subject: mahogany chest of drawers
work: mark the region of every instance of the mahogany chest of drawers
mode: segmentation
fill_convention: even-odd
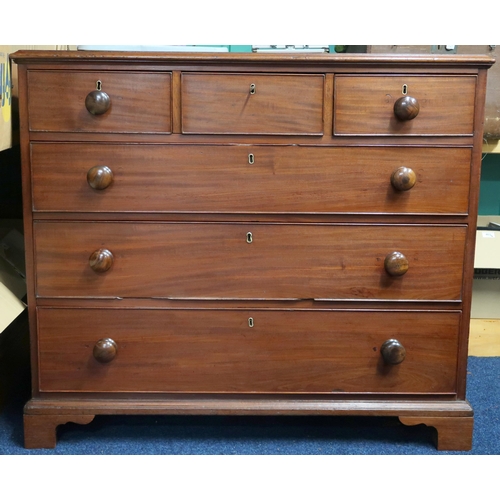
[[[21,128],[33,394],[25,409],[25,447],[55,447],[57,426],[67,422],[88,423],[98,414],[290,414],[395,416],[408,425],[423,423],[438,429],[438,449],[470,449],[474,414],[466,398],[466,367],[486,74],[493,61],[484,56],[258,55],[254,54],[198,55],[149,53],[22,52],[13,55],[19,69]]]

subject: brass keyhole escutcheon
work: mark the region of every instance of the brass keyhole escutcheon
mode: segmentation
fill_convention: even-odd
[[[250,153],[248,156],[248,162],[251,166],[252,165],[255,163],[255,158],[254,154]]]
[[[248,324],[250,328],[253,328],[254,326],[254,320],[251,316],[248,320]]]
[[[250,83],[250,94],[252,95],[256,93],[256,84],[252,83],[251,85]]]
[[[251,232],[248,232],[246,236],[246,241],[249,245],[250,244],[253,242],[253,236]]]
[[[403,84],[402,89],[402,93],[403,95],[407,95],[408,91],[408,86],[407,84]]]
[[[101,80],[97,80],[96,83],[96,90],[101,91],[102,89],[102,84]]]

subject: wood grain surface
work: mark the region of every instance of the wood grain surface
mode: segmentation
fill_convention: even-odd
[[[223,146],[191,145],[55,144],[35,143],[31,147],[34,211],[121,212],[293,213],[466,214],[468,206],[467,200],[470,177],[471,150],[467,148],[321,147],[291,146],[232,145]],[[395,170],[404,166],[413,170],[417,184],[407,192],[398,191],[391,185],[391,177]],[[112,173],[113,184],[102,190],[92,189],[87,182],[88,172],[99,167],[108,167]],[[253,163],[249,163],[249,155],[253,155]]]
[[[78,132],[152,133],[171,133],[171,73],[94,71],[30,71],[28,75],[29,95],[29,127],[31,131]],[[96,81],[101,81],[103,90],[108,94],[111,100],[111,107],[105,114],[96,116],[90,113],[85,106],[85,101],[89,92],[96,91]]]
[[[196,298],[331,299],[460,300],[466,227],[374,225],[240,224],[198,223],[131,223],[35,222],[37,295],[41,297],[87,296]],[[402,252],[408,260],[409,270],[404,276],[392,277],[384,269],[385,256],[395,251]],[[96,273],[89,267],[89,257],[100,248],[109,250],[114,256],[113,268],[104,273]],[[252,233],[252,243],[247,242],[247,233]]]
[[[384,76],[358,76],[339,75],[335,77],[334,126],[334,134],[339,135],[467,135],[472,136],[474,124],[474,112],[476,77],[426,76],[403,75],[399,76],[388,75]],[[407,93],[418,100],[420,107],[419,115],[411,121],[401,121],[396,118],[393,110],[395,101],[402,96],[403,85],[407,85]]]
[[[349,392],[372,393],[453,393],[455,389],[456,359],[460,313],[308,311],[227,310],[223,311],[187,310],[183,311],[161,310],[52,309],[40,308],[38,312],[40,363],[40,387],[42,391],[72,391],[113,392],[117,391],[166,392],[205,392],[338,393]],[[406,347],[406,359],[399,365],[385,365],[379,347],[389,338],[396,338]],[[95,343],[102,337],[111,337],[117,346],[116,358],[105,364],[96,361],[92,353]],[[249,327],[248,318],[253,317],[254,327]]]
[[[324,75],[291,75],[253,74],[209,74],[183,73],[181,98],[182,108],[182,133],[215,134],[292,134],[321,135],[323,131],[323,107]],[[253,84],[255,93],[250,93],[250,88]]]

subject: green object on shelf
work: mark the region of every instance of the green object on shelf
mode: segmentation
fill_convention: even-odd
[[[229,45],[229,52],[239,52],[241,53],[252,52],[252,45]]]
[[[252,45],[228,45],[227,47],[229,48],[229,52],[244,53],[251,53],[252,51]],[[344,52],[347,50],[347,46],[341,46],[329,45],[329,52],[332,53],[338,52],[340,51],[335,49],[341,47],[344,49],[340,52]]]
[[[487,154],[482,161],[481,180],[480,186],[479,207],[479,215],[500,215],[500,154]]]

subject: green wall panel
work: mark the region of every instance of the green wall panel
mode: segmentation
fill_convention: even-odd
[[[479,202],[479,215],[500,215],[500,154],[495,154],[488,154],[483,158],[482,165]]]

